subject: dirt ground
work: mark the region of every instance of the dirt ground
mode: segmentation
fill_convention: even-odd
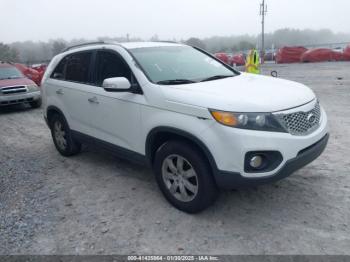
[[[280,77],[302,82],[313,89],[328,113],[331,132],[329,145],[324,154],[317,160],[288,178],[275,184],[244,190],[224,192],[213,207],[198,215],[187,215],[170,206],[160,193],[150,170],[111,156],[106,152],[91,148],[85,148],[82,154],[71,158],[64,158],[55,150],[49,131],[44,122],[41,111],[22,106],[0,108],[0,254],[201,254],[350,254],[350,63],[319,63],[321,64],[265,65],[262,72],[268,74],[275,69]]]

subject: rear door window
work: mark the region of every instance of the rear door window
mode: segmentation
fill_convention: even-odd
[[[69,56],[68,55],[65,71],[65,75],[64,79],[68,81],[70,81],[82,83],[89,83],[90,76],[89,73],[90,63],[91,65],[92,53],[90,52],[79,52],[81,53],[76,53]]]

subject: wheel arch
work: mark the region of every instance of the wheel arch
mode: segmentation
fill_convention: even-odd
[[[57,114],[61,115],[65,118],[64,114],[63,113],[58,107],[54,106],[49,106],[46,111],[47,121],[47,122],[50,128],[52,117],[53,115]]]
[[[154,159],[155,154],[159,147],[165,143],[166,141],[173,140],[177,139],[186,141],[195,146],[207,159],[212,171],[214,176],[218,169],[214,158],[207,146],[198,138],[192,134],[188,132],[176,128],[163,126],[164,127],[157,127],[151,130],[147,136],[146,141],[145,150],[147,159],[152,167]]]

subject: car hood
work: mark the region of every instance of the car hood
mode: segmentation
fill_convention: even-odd
[[[184,85],[162,86],[163,92],[167,101],[171,103],[183,104],[226,111],[241,112],[274,112],[292,108],[309,102],[315,99],[315,95],[311,89],[302,84],[286,80],[264,76],[242,73],[239,76],[212,81]]]
[[[27,78],[20,78],[18,79],[6,79],[0,80],[0,88],[5,87],[11,86],[24,85],[35,85],[35,83],[31,80]]]

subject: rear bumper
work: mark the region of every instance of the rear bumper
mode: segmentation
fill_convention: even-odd
[[[6,95],[0,96],[0,106],[10,105],[23,103],[30,102],[40,99],[41,95],[41,92],[39,91],[34,91],[36,92],[22,93],[24,94]]]
[[[249,187],[274,182],[280,180],[289,176],[294,172],[310,163],[320,156],[325,149],[327,145],[329,138],[329,133],[320,140],[314,144],[300,151],[296,157],[287,161],[283,167],[276,173],[272,175],[267,177],[257,178],[250,178],[244,177],[239,173],[227,172],[218,170],[215,175],[215,179],[217,184],[219,188],[225,189],[229,189]]]

